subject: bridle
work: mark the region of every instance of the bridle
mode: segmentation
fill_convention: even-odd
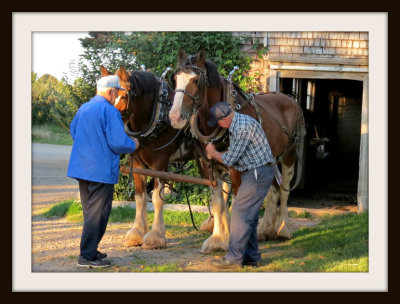
[[[189,96],[193,101],[195,105],[196,106],[199,102],[200,98],[199,94],[195,95],[193,95],[185,90],[183,89],[179,89],[175,90],[175,93],[180,92],[181,92]]]
[[[144,143],[155,140],[160,132],[164,130],[170,123],[168,113],[172,105],[172,102],[169,97],[168,90],[168,85],[164,79],[164,77],[162,77],[156,81],[158,81],[158,94],[155,95],[154,105],[153,107],[151,119],[147,126],[143,130],[135,132],[130,130],[129,124],[129,120],[124,121],[124,127],[125,133],[132,137],[139,139],[141,141],[141,145],[144,146]],[[133,98],[138,96],[133,89],[133,84],[129,82],[130,83],[123,83],[126,87],[130,87],[128,95],[128,104]],[[181,132],[179,131],[168,143],[160,147],[153,149],[154,150],[160,150],[168,146],[177,139]]]
[[[200,92],[201,94],[204,88],[204,87],[208,85],[208,79],[207,75],[206,70],[196,65],[188,64],[185,65],[185,66],[177,69],[177,72],[182,71],[192,70],[193,71],[200,76],[197,85],[199,90],[198,94],[194,95],[190,93],[184,89],[179,89],[175,90],[175,93],[180,92],[188,96],[192,99],[193,103],[193,110],[188,113],[186,118],[190,121],[190,118],[200,105],[201,105],[200,100]],[[187,61],[191,62],[191,58],[195,56],[191,56]]]

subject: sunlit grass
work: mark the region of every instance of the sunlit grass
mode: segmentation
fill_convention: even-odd
[[[59,126],[50,124],[46,124],[42,125],[36,125],[32,126],[32,142],[52,144],[65,145],[72,145],[72,139],[70,134],[68,130]]]
[[[368,211],[361,214],[336,215],[324,218],[320,224],[313,227],[299,229],[294,234],[292,239],[284,243],[275,242],[271,244],[271,249],[276,249],[280,256],[271,256],[271,268],[279,269],[279,271],[296,272],[368,272]]]
[[[76,200],[70,200],[66,201],[60,202],[41,210],[37,213],[48,218],[66,217],[67,221],[74,222],[82,222],[83,220],[82,206],[80,202]],[[110,223],[120,223],[133,222],[135,218],[136,209],[130,206],[118,206],[113,208],[112,208],[109,220]],[[163,212],[165,225],[178,225],[176,226],[192,225],[191,217],[189,212],[164,210]],[[200,225],[205,220],[209,217],[209,213],[192,212],[193,220]],[[151,225],[154,219],[154,211],[148,211],[148,221]]]

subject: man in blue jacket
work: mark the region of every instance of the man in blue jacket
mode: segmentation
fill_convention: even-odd
[[[123,124],[119,111],[113,106],[118,96],[118,91],[124,89],[120,87],[118,76],[110,75],[97,80],[97,95],[80,107],[70,126],[70,133],[73,139],[73,145],[70,158],[67,176],[78,180],[84,220],[80,246],[80,253],[78,261],[78,267],[93,268],[107,267],[111,265],[110,261],[106,260],[107,254],[98,251],[98,246],[105,232],[111,210],[114,188],[114,184],[118,183],[120,154],[133,153],[138,147],[138,141],[129,137],[124,131]]]

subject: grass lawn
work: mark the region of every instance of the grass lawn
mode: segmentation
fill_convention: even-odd
[[[32,125],[32,142],[52,144],[65,145],[72,145],[73,142],[70,134],[68,130],[59,126],[50,124],[46,124],[42,125]]]

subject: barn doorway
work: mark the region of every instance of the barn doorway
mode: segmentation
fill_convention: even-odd
[[[305,168],[301,190],[311,193],[319,193],[324,192],[356,195],[358,183],[360,147],[363,82],[351,80],[317,79],[301,79],[281,78],[280,83],[281,92],[288,94],[296,95],[303,109],[307,125],[307,134],[305,148]]]

